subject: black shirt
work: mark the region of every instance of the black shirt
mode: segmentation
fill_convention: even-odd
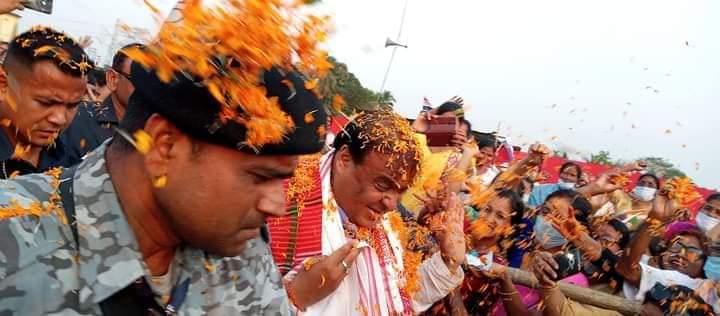
[[[51,168],[58,167],[68,167],[80,162],[80,156],[76,157],[68,154],[65,143],[62,136],[55,140],[53,145],[43,149],[40,154],[39,165],[37,168],[30,163],[19,159],[12,159],[15,150],[4,130],[0,130],[0,179],[8,178],[13,172],[18,171],[20,175],[32,173],[42,172]]]
[[[69,127],[65,130],[61,136],[67,145],[67,150],[71,156],[81,158],[99,146],[106,140],[114,136],[114,129],[119,123],[113,104],[112,98],[108,96],[103,103],[85,102],[80,104],[76,117]]]

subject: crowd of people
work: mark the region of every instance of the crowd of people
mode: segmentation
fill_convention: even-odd
[[[552,151],[542,143],[530,146],[527,156],[501,166],[495,163],[498,143],[494,135],[474,135],[461,98],[455,96],[437,107],[424,107],[412,121],[383,108],[354,114],[335,136],[327,133],[331,111],[308,78],[310,60],[315,57],[310,38],[268,35],[276,46],[245,46],[241,54],[230,48],[234,41],[192,42],[193,37],[174,29],[153,43],[131,43],[118,51],[107,69],[100,70],[71,36],[47,27],[33,27],[7,43],[0,73],[0,267],[0,314],[15,315],[547,315],[713,315],[720,310],[720,193],[701,198],[688,178],[665,179],[647,172],[644,161],[618,166],[594,178],[587,177],[581,166],[571,161],[560,167],[558,183],[543,184],[542,165]],[[247,10],[256,15],[277,11],[256,22],[267,30],[287,17],[270,1]],[[185,6],[185,29],[203,21],[202,7]],[[304,61],[286,64],[291,58],[277,43],[290,43]],[[246,34],[209,27],[203,36],[230,35],[242,38]],[[439,137],[435,130],[437,122],[454,122],[452,131]],[[0,11],[8,12],[22,6],[21,1],[0,1]],[[182,47],[163,44],[169,39],[188,42]],[[229,103],[258,102],[231,107]],[[629,176],[640,173],[635,184]]]

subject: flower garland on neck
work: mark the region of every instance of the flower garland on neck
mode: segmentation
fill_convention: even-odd
[[[412,238],[407,225],[398,210],[390,212],[386,215],[392,231],[396,233],[403,250],[403,268],[400,278],[401,282],[400,286],[401,292],[409,298],[420,289],[420,280],[417,271],[423,260],[423,254],[413,249],[413,245],[418,244],[418,239],[422,239],[427,236],[427,232],[415,231],[415,238]],[[381,262],[396,262],[391,250],[386,232],[381,228],[375,228],[357,227],[356,231],[346,229],[346,235],[357,240],[366,242],[377,254]]]

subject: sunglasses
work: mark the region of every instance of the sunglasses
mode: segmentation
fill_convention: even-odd
[[[677,254],[685,258],[690,262],[695,262],[703,259],[705,255],[703,250],[700,249],[693,246],[689,246],[684,244],[680,242],[675,243],[667,250],[673,254]]]
[[[120,70],[116,69],[113,68],[112,70],[121,76],[128,80],[131,80],[132,76],[131,75]]]

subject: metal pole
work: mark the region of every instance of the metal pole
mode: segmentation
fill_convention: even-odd
[[[379,91],[378,102],[379,102],[381,98],[385,91],[385,85],[387,81],[392,64],[398,47],[394,45],[391,55],[381,86]],[[406,16],[407,9],[409,1],[410,0],[406,0],[404,5],[399,29],[398,34],[396,40],[399,44],[402,32]]]

